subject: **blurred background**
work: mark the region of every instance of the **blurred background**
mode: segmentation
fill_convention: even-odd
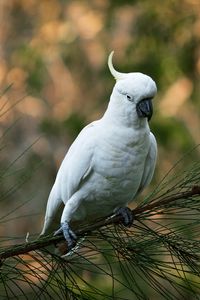
[[[0,181],[1,217],[0,236],[15,242],[18,237],[25,239],[26,233],[35,234],[41,231],[47,198],[60,164],[68,148],[81,129],[90,122],[101,117],[107,106],[114,82],[107,66],[107,59],[110,52],[115,50],[114,61],[115,68],[122,72],[140,71],[150,75],[157,83],[158,93],[154,101],[154,116],[150,123],[150,127],[156,136],[159,150],[159,157],[155,175],[150,189],[152,189],[185,153],[189,153],[180,165],[186,167],[199,158],[199,147],[191,151],[200,141],[200,6],[198,0],[168,0],[164,1],[152,0],[135,1],[119,0],[68,1],[64,0],[0,0],[0,7],[0,150]]]

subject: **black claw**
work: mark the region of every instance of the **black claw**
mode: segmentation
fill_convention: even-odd
[[[121,215],[122,217],[122,224],[127,227],[130,227],[133,223],[134,219],[133,214],[130,208],[126,207],[121,207],[123,208],[119,208],[116,212],[116,214]]]
[[[61,227],[53,234],[55,235],[59,235],[57,234],[63,233],[64,237],[67,242],[68,246],[68,249],[70,249],[74,247],[76,243],[77,238],[76,234],[72,231],[68,223],[66,222],[62,223],[61,222]]]

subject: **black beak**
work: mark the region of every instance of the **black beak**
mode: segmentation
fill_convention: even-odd
[[[139,118],[148,118],[148,122],[151,118],[153,113],[153,110],[152,99],[148,98],[150,99],[144,99],[139,102],[136,106],[136,110]]]

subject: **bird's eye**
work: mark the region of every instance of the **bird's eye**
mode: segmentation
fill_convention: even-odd
[[[131,101],[132,99],[132,97],[131,96],[127,94],[127,96],[126,94],[127,100]]]

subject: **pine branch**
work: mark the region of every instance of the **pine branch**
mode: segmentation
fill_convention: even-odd
[[[168,205],[178,200],[183,200],[200,195],[200,186],[194,185],[189,191],[181,192],[177,194],[170,196],[164,197],[156,201],[152,200],[151,202],[146,204],[142,206],[139,206],[132,210],[135,220],[139,220],[143,214],[152,211],[159,210]],[[46,247],[50,245],[57,244],[60,242],[64,241],[64,237],[62,235],[54,236],[50,235],[40,239],[22,244],[12,246],[7,248],[0,252],[0,261],[4,260],[10,257],[19,256],[17,255],[25,254],[31,251],[38,250]],[[99,221],[94,224],[89,225],[83,229],[76,230],[76,236],[80,237],[90,233],[95,230],[100,229],[101,227],[113,224],[120,224],[121,220],[121,216],[115,214],[109,217]]]

